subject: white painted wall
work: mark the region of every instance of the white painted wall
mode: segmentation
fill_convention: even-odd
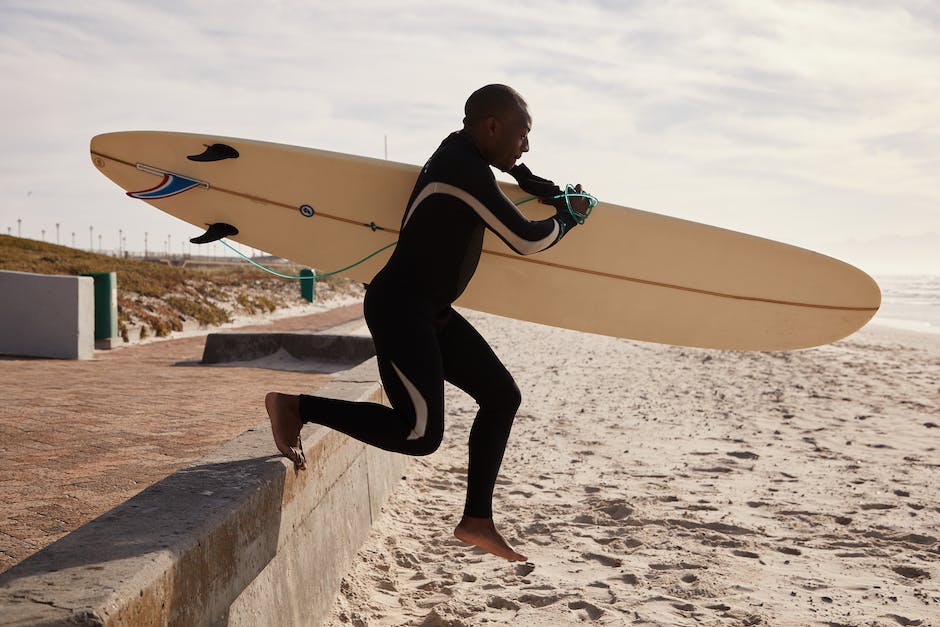
[[[92,359],[94,350],[94,286],[92,277],[46,275],[0,270],[0,354],[71,359]]]

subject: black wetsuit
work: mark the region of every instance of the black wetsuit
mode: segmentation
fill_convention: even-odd
[[[555,218],[530,222],[498,188],[492,170],[466,134],[457,131],[446,138],[420,173],[403,219],[400,238],[392,256],[367,289],[363,313],[375,343],[379,372],[392,408],[380,404],[352,402],[302,395],[299,411],[304,421],[322,424],[382,449],[413,455],[428,455],[441,444],[444,426],[444,383],[445,379],[474,397],[480,407],[470,433],[466,516],[492,517],[492,494],[511,426],[521,399],[515,381],[479,333],[451,306],[465,289],[479,262],[485,228],[491,229],[519,254],[533,253],[555,244],[575,222],[568,213],[559,210]],[[510,171],[528,191],[546,197],[559,190],[554,184],[534,176],[522,165]]]

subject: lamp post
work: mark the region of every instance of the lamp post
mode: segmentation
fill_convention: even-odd
[[[93,241],[93,226],[89,226],[90,240],[90,249],[93,253],[94,250]]]
[[[59,231],[60,227],[60,223],[56,223],[56,244],[58,245],[60,244]]]

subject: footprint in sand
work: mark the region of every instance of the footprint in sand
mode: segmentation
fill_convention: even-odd
[[[487,602],[487,606],[493,609],[498,609],[514,611],[518,611],[520,609],[520,605],[511,600],[498,596],[494,596]]]
[[[605,566],[612,567],[620,567],[623,563],[622,559],[616,558],[614,557],[596,553],[586,552],[580,556],[586,560],[591,560],[596,561]]]
[[[896,573],[908,579],[930,579],[930,573],[926,570],[911,566],[895,566],[890,568]]]
[[[516,565],[514,569],[516,576],[524,577],[532,573],[535,569],[535,564],[531,562],[527,562],[525,563]]]
[[[557,594],[551,594],[543,596],[531,594],[524,594],[517,599],[522,603],[538,608],[544,607],[558,602],[561,598],[561,596]]]
[[[573,601],[568,604],[569,609],[575,610],[579,615],[583,614],[587,616],[578,616],[582,621],[585,618],[589,620],[596,620],[604,614],[605,611],[592,604],[582,600],[577,601]]]
[[[619,521],[631,516],[634,512],[633,508],[623,503],[612,503],[600,508],[601,511],[608,515],[611,519]]]
[[[760,555],[756,553],[750,551],[742,550],[735,550],[731,553],[736,556],[741,557],[752,559],[759,559]]]

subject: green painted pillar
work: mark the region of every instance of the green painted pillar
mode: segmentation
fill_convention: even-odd
[[[94,281],[95,339],[106,339],[118,337],[117,285],[116,272],[97,272],[82,275],[92,277]]]
[[[309,302],[313,302],[315,299],[315,286],[316,284],[313,270],[305,268],[300,271],[300,276],[305,277],[305,278],[300,279],[301,297]]]

